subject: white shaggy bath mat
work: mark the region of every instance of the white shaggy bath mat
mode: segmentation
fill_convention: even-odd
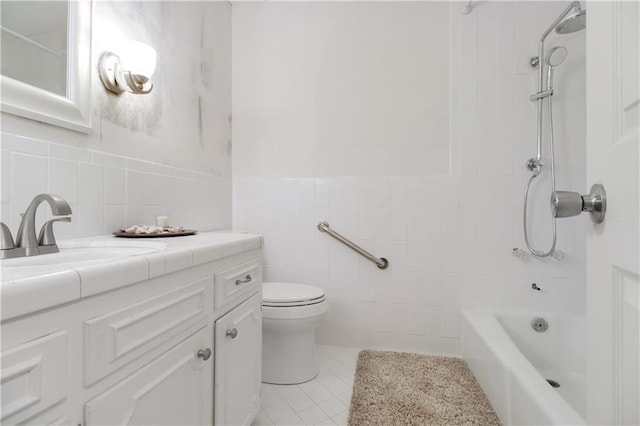
[[[500,425],[499,420],[479,385],[463,360],[456,358],[429,356],[419,354],[365,350],[360,352],[357,365],[348,423],[350,426],[371,425]]]

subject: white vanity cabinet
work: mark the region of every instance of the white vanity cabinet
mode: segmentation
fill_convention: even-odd
[[[126,425],[130,424],[141,425],[212,425],[211,403],[213,396],[213,361],[212,357],[213,339],[212,326],[208,325],[116,385],[86,403],[84,409],[85,425]]]
[[[250,425],[260,406],[261,356],[261,300],[262,266],[261,249],[256,246],[133,284],[124,286],[69,303],[2,321],[1,388],[2,424],[41,424],[100,425],[150,424],[157,425]]]
[[[84,415],[85,425],[115,425],[134,424],[173,425],[177,424],[206,425],[212,423],[213,373],[213,328],[212,324],[213,302],[213,277],[209,275],[193,279],[186,273],[174,278],[175,283],[189,282],[184,285],[151,296],[122,307],[121,302],[106,312],[83,322],[84,356],[84,385],[90,387],[95,383],[132,365],[145,357],[152,360],[131,372],[126,371],[126,377],[84,404]],[[111,305],[106,300],[103,304]]]
[[[216,350],[215,367],[215,425],[249,425],[257,413],[260,407],[261,368],[262,324],[262,302],[261,293],[254,296],[215,322],[215,346]]]

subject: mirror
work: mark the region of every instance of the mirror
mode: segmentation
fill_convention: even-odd
[[[67,51],[67,27],[68,5],[67,1],[51,1],[45,2],[3,1],[0,6],[1,12],[1,74],[11,78],[60,95],[66,96]]]
[[[86,133],[90,132],[91,28],[91,0],[51,1],[4,1],[0,2],[2,51],[0,81],[2,90],[1,111]]]

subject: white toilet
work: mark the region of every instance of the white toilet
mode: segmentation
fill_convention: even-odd
[[[295,283],[287,283],[265,282],[263,286],[263,320],[262,355],[262,381],[266,383],[279,384],[295,384],[309,381],[318,375],[318,369],[316,355],[315,332],[328,309],[328,303],[325,298],[324,292],[321,288]]]

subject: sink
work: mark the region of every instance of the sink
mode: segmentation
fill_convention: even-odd
[[[158,248],[144,247],[82,247],[78,248],[60,248],[60,252],[56,253],[10,259],[5,259],[0,262],[1,268],[26,268],[58,266],[67,266],[76,265],[82,263],[88,263],[104,261],[133,256],[148,254],[157,252]]]

